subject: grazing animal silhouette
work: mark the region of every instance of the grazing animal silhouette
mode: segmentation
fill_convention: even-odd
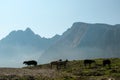
[[[53,61],[49,64],[51,64],[51,69],[53,65],[56,65],[57,70],[58,68],[58,62],[62,61],[62,59],[61,59],[57,61]]]
[[[58,67],[60,67],[61,69],[62,65],[65,69],[68,61],[67,59],[64,61],[59,61],[58,63]]]
[[[36,66],[37,65],[37,61],[33,60],[29,60],[31,61],[25,61],[22,63],[29,66],[30,65]]]
[[[58,61],[54,61],[50,63],[51,65],[51,69],[53,65],[58,65]]]
[[[108,59],[104,60],[103,61],[103,66],[104,66],[108,65],[110,69],[111,67],[111,61]]]
[[[95,60],[84,60],[84,66],[86,67],[88,64],[90,68],[91,66],[91,64],[94,63],[96,64]]]
[[[51,65],[51,69],[53,65],[56,65],[56,68],[59,69],[60,69],[63,64],[64,68],[66,68],[66,65],[68,61],[67,59],[64,61],[63,62],[61,58],[59,61],[54,61],[50,63]]]

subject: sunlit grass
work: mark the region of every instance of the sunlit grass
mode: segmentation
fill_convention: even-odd
[[[108,66],[104,67],[103,68],[102,63],[103,59],[95,59],[96,63],[96,65],[92,64],[91,67],[85,67],[83,64],[83,60],[77,60],[69,61],[67,65],[67,68],[62,67],[60,70],[57,70],[55,65],[51,70],[50,64],[39,65],[35,67],[31,67],[17,68],[1,68],[0,71],[0,79],[6,79],[11,80],[9,79],[16,80],[102,80],[104,78],[116,78],[114,79],[119,80],[120,78],[120,59],[118,58],[110,58],[111,62],[112,62],[111,67],[111,68],[110,70]]]

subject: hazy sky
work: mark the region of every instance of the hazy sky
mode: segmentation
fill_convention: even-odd
[[[120,0],[0,0],[0,39],[4,37],[10,32],[13,30],[17,30],[20,29],[24,30],[28,27],[29,27],[36,33],[42,36],[47,37],[51,37],[55,35],[56,34],[61,34],[75,22],[79,22],[98,23],[103,23],[116,24],[120,24]]]

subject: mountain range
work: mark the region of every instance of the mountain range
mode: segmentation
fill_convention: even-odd
[[[75,22],[72,26],[72,27],[65,31],[61,36],[59,40],[42,54],[39,61],[44,61],[45,63],[48,62],[59,59],[70,59],[68,60],[83,59],[100,58],[118,57],[120,57],[120,26],[119,24],[115,25],[104,24],[98,23],[94,24],[79,22]]]
[[[0,66],[4,66],[3,67],[5,66],[3,65],[11,67],[15,66],[15,68],[17,63],[18,65],[16,66],[21,66],[22,62],[26,60],[30,60],[33,59],[38,60],[38,59],[40,56],[44,51],[58,40],[60,36],[58,35],[53,36],[55,37],[49,38],[43,38],[36,34],[29,28],[28,27],[25,31],[21,30],[15,31],[10,32],[9,35],[8,35],[4,38],[0,40]]]
[[[99,58],[118,57],[120,57],[120,24],[113,25],[98,23],[93,24],[80,22],[76,22],[71,26],[72,27],[68,29],[61,35],[55,35],[54,37],[50,38],[43,38],[36,34],[29,28],[27,28],[24,32],[23,30],[13,31],[7,36],[1,40],[0,41],[0,61],[1,65],[0,66],[5,65],[7,64],[7,66],[14,66],[10,64],[8,65],[7,63],[15,63],[14,67],[17,64],[21,64],[23,60],[33,59],[37,60],[40,63],[47,63],[54,60],[63,59],[67,59],[71,60],[78,59],[82,59]],[[5,60],[4,61],[4,62],[1,61]],[[6,60],[6,64],[5,63]]]

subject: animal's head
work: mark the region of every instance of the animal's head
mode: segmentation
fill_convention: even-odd
[[[62,59],[59,59],[59,61],[62,61]]]
[[[66,59],[66,62],[68,62],[68,59]]]
[[[23,64],[26,64],[27,62],[28,61],[24,61]]]

